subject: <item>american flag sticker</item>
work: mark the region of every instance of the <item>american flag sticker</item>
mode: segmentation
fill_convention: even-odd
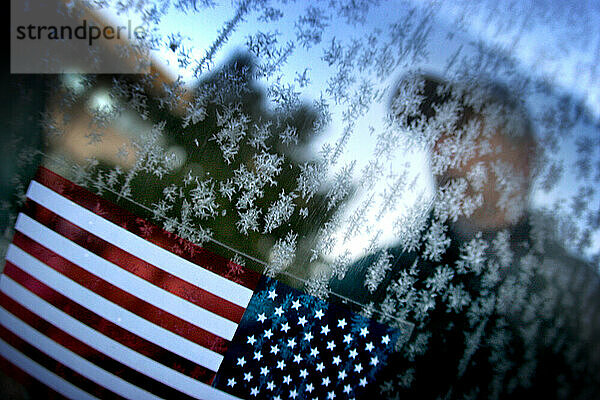
[[[357,399],[366,394],[367,386],[375,381],[376,375],[386,362],[388,354],[392,352],[401,332],[351,312],[345,307],[326,302],[293,289],[274,280],[264,277],[259,284],[226,355],[215,381],[215,386],[242,398],[249,399]]]
[[[261,276],[159,228],[44,168],[40,170],[28,188],[26,206],[17,219],[14,239],[7,252],[4,271],[0,279],[0,354],[3,368],[14,376],[25,376],[51,389],[54,394],[74,399],[115,398],[141,399],[334,398],[357,398],[384,362],[398,336],[398,332]]]

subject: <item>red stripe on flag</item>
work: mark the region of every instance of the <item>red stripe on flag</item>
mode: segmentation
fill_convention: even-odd
[[[228,341],[148,303],[92,274],[52,251],[22,234],[13,237],[13,243],[29,254],[68,278],[108,300],[153,323],[166,329],[199,345],[224,355],[227,349]]]
[[[5,274],[30,291],[80,322],[131,349],[151,359],[179,372],[205,383],[211,382],[215,373],[146,340],[114,324],[62,295],[8,261],[5,268]],[[44,330],[45,335],[53,339],[57,328],[47,323],[54,328]],[[0,292],[0,296],[10,300],[7,296]],[[36,329],[42,332],[37,326],[30,324]]]
[[[11,394],[9,398],[24,399],[28,398],[49,400],[68,399],[56,391],[55,391],[24,371],[7,359],[0,355],[0,368],[3,372],[17,383],[21,385],[20,387],[16,385],[11,388],[3,387],[2,394]],[[19,389],[23,389],[22,393]]]
[[[256,272],[233,263],[225,258],[211,252],[180,237],[146,221],[79,186],[45,168],[39,167],[35,180],[77,204],[97,214],[128,231],[154,244],[206,269],[252,290],[256,288],[261,275]]]
[[[55,360],[25,341],[1,325],[0,326],[0,337],[6,342],[19,351],[24,355],[45,368],[88,393],[99,398],[123,399],[123,397],[101,386],[87,378],[81,375],[67,366]],[[14,315],[17,315],[12,310],[8,310]],[[4,307],[4,299],[2,299],[2,304]]]
[[[121,378],[134,385],[160,397],[169,398],[194,399],[187,395],[130,368],[98,351],[41,318],[0,292],[0,303],[6,310],[46,336],[51,336],[51,339],[106,371]],[[22,353],[44,367],[91,394],[101,398],[121,397],[115,394],[108,397],[105,389],[95,383],[73,371],[63,376],[62,371],[69,368],[38,350],[13,334],[9,331],[0,326],[0,336],[6,337],[12,336],[10,344]],[[79,383],[85,383],[85,387]],[[46,334],[52,331],[51,335]]]
[[[173,294],[198,306],[230,320],[236,323],[240,322],[244,312],[244,308],[202,289],[151,264],[109,243],[71,222],[57,215],[43,206],[29,199],[24,212],[32,218],[84,248],[135,275]]]

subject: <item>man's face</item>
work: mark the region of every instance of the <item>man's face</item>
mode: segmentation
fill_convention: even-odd
[[[460,151],[468,147],[470,150],[460,161],[437,176],[437,183],[441,186],[455,180],[465,180],[467,184],[466,196],[479,199],[481,203],[470,216],[461,218],[458,224],[472,230],[500,229],[514,224],[519,220],[526,208],[529,188],[529,160],[531,155],[527,153],[533,150],[528,146],[520,146],[501,132],[497,132],[484,138],[480,134],[475,139],[466,137],[458,139],[449,135],[443,135],[436,144],[433,150],[433,158],[446,157],[453,152]]]

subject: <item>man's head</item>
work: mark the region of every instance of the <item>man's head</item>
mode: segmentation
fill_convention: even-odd
[[[530,122],[523,107],[504,87],[482,80],[451,84],[433,76],[422,74],[410,74],[400,82],[391,104],[392,113],[402,128],[427,146],[431,153],[431,166],[439,187],[443,188],[453,183],[467,185],[462,197],[478,205],[472,212],[462,216],[456,223],[470,230],[500,229],[516,223],[523,216],[526,206],[535,154],[535,142]]]

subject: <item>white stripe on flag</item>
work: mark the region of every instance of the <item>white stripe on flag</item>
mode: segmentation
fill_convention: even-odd
[[[82,357],[45,336],[0,306],[0,323],[6,328],[42,352],[72,369],[81,375],[122,396],[133,400],[138,399],[142,399],[159,400],[160,398],[100,368]]]
[[[222,277],[149,242],[67,199],[50,189],[32,180],[27,192],[27,197],[31,199],[64,218],[108,242],[153,265],[186,281],[229,301],[246,308],[253,293],[250,289]]]
[[[204,399],[227,400],[238,399],[232,396],[165,366],[123,345],[87,326],[26,289],[6,275],[2,275],[0,279],[0,290],[15,301],[47,321],[63,330],[77,339],[111,358],[156,380],[174,388],[193,397]]]
[[[34,377],[47,386],[66,397],[75,400],[98,400],[97,398],[80,389],[61,377],[53,373],[24,355],[0,338],[0,355],[8,360],[29,375]]]
[[[16,224],[15,229],[68,260],[117,287],[153,305],[225,339],[230,341],[233,337],[237,327],[236,323],[197,306],[169,292],[162,289],[100,257],[57,233],[24,214],[19,214]]]
[[[11,244],[7,252],[6,259],[24,271],[33,276],[48,286],[86,308],[119,326],[183,357],[216,372],[222,362],[223,356],[209,349],[203,347],[170,331],[152,323],[90,291],[61,274],[19,248]]]

